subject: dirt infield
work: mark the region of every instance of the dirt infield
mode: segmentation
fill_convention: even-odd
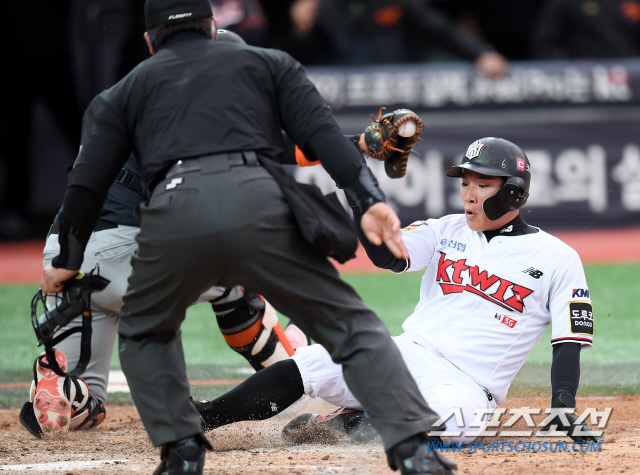
[[[107,474],[137,472],[150,473],[159,460],[159,450],[152,447],[133,406],[110,406],[106,422],[94,432],[71,433],[59,438],[34,439],[18,423],[18,410],[0,411],[0,471],[38,473],[59,472],[67,475],[85,473]],[[323,473],[390,474],[382,448],[379,444],[287,445],[280,436],[281,427],[294,415],[301,412],[329,412],[333,407],[318,401],[306,400],[299,403],[278,417],[265,422],[239,423],[216,430],[208,435],[215,451],[207,454],[206,473],[237,474],[271,473],[310,474]],[[611,398],[578,398],[579,412],[590,406],[600,410],[613,406],[612,416],[604,433],[606,440],[599,452],[584,453],[571,451],[572,441],[566,437],[556,438],[478,438],[478,442],[522,441],[529,442],[568,442],[569,452],[492,452],[479,449],[475,452],[449,454],[459,465],[458,474],[541,474],[575,473],[583,475],[617,473],[635,474],[640,472],[640,396],[627,396]],[[510,398],[504,408],[546,407],[546,398]],[[519,422],[511,430],[525,430],[525,425]],[[537,423],[542,417],[532,416]]]

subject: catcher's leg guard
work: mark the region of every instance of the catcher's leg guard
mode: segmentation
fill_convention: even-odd
[[[218,298],[211,301],[213,309],[216,315],[219,327],[226,341],[231,348],[246,358],[253,368],[257,371],[274,363],[288,358],[294,354],[293,348],[278,321],[275,310],[258,294],[244,291],[239,287],[235,287]]]
[[[86,411],[91,400],[89,387],[83,379],[73,376],[60,376],[47,367],[47,360],[44,352],[34,361],[34,380],[31,387],[30,396],[34,417],[43,433],[49,433],[55,431],[65,431],[76,428],[83,423],[84,419],[80,421],[75,417]],[[66,356],[60,351],[55,349],[55,356],[61,370],[66,372]],[[23,410],[30,409],[24,405]],[[27,427],[31,433],[36,434]],[[23,418],[21,413],[21,423]]]

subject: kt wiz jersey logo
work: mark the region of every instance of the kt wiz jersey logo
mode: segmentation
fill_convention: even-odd
[[[534,291],[495,275],[489,275],[486,270],[481,270],[476,266],[470,266],[466,264],[466,258],[455,261],[446,259],[446,254],[441,252],[436,279],[445,295],[452,293],[460,293],[464,291],[469,291],[505,309],[522,313],[525,305],[524,299]],[[471,284],[463,284],[462,271],[468,271]],[[486,291],[497,283],[499,284],[497,290],[490,294]],[[449,267],[454,269],[450,277],[448,271]]]

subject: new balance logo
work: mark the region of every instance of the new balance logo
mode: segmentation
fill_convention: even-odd
[[[178,185],[183,183],[183,177],[178,177],[180,178],[173,178],[172,181],[165,186],[165,190],[168,190],[176,188],[177,186]]]
[[[523,271],[523,273],[527,274],[536,279],[539,279],[543,274],[544,273],[532,267],[529,268]]]
[[[512,232],[513,228],[513,225],[511,225],[507,227],[502,229],[500,232],[501,233],[508,233]]]

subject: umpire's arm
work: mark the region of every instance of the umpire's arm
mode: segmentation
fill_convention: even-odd
[[[99,217],[109,188],[127,159],[132,147],[125,121],[117,100],[119,90],[116,86],[100,94],[91,102],[84,116],[80,151],[69,177],[60,218],[60,230],[59,235],[60,253],[44,271],[41,287],[44,292],[59,292],[64,281],[76,274],[82,263],[85,247]]]
[[[401,237],[399,217],[385,204],[385,198],[375,178],[349,140],[343,136],[328,106],[313,84],[308,79],[303,67],[286,53],[274,52],[276,66],[273,71],[275,90],[282,127],[307,156],[317,157],[336,183],[362,209],[364,230],[368,239],[376,244],[384,242],[395,256],[401,258],[409,257]]]

